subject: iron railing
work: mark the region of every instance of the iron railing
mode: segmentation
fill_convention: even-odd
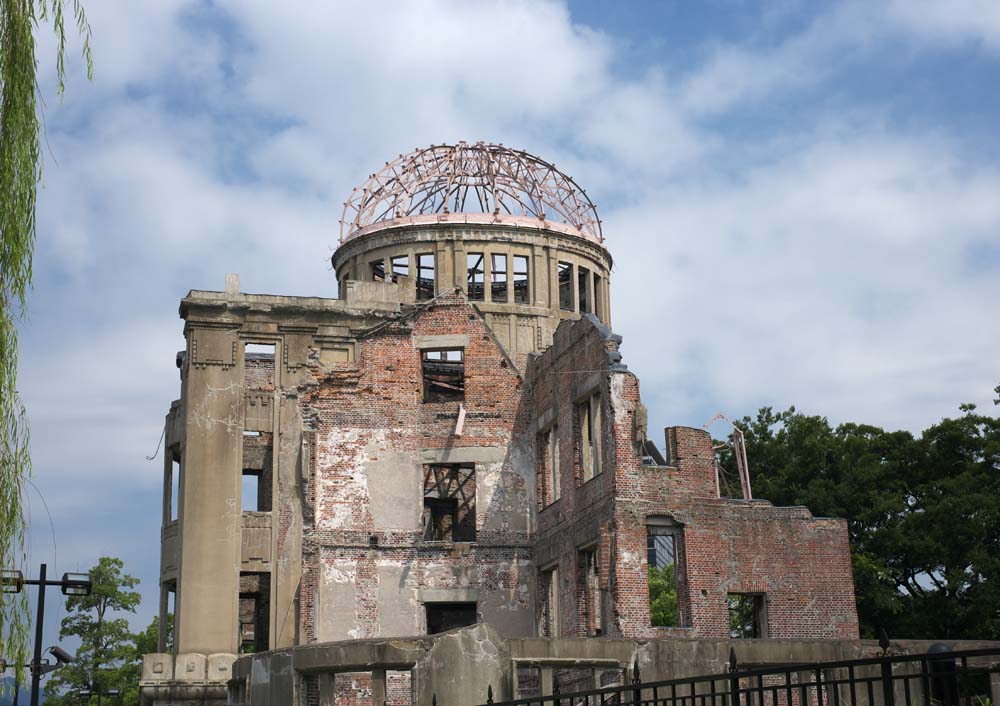
[[[720,674],[642,683],[637,662],[632,668],[631,683],[560,694],[557,680],[551,694],[494,703],[490,686],[485,706],[708,706],[996,706],[1000,693],[990,693],[1000,681],[995,675],[1000,674],[1000,648],[974,650],[933,652],[915,655],[886,655],[864,659],[772,666],[756,669],[739,669],[734,651],[730,652],[729,671]]]

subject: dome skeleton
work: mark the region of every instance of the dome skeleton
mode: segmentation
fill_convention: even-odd
[[[526,219],[563,224],[583,237],[603,243],[601,224],[594,205],[573,179],[538,157],[497,144],[460,142],[456,145],[443,145],[420,149],[389,162],[354,191],[345,204],[341,227],[342,243],[379,224],[389,225],[396,219],[436,215],[443,221],[452,213],[492,215],[497,221]]]

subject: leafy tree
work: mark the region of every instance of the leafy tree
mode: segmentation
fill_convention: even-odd
[[[123,562],[116,558],[102,557],[90,572],[93,585],[89,596],[72,596],[67,599],[67,616],[61,622],[60,638],[75,637],[82,641],[75,662],[58,670],[46,685],[45,703],[60,706],[78,706],[79,699],[72,693],[81,689],[104,692],[116,689],[122,694],[120,704],[127,706],[138,704],[138,673],[135,666],[141,657],[136,648],[136,637],[130,632],[127,618],[122,617],[121,613],[134,613],[140,601],[140,593],[128,590],[138,585],[138,580],[122,572]]]
[[[23,539],[25,526],[22,505],[22,485],[30,473],[29,438],[26,412],[17,390],[17,324],[26,314],[26,294],[31,282],[35,229],[36,188],[41,175],[40,122],[38,111],[35,42],[34,34],[40,20],[51,20],[58,40],[57,73],[61,95],[65,73],[65,18],[62,0],[0,0],[0,236],[0,436],[0,553],[0,565],[7,567],[24,565]],[[26,592],[18,594],[0,593],[0,653],[14,664],[26,663],[28,617]],[[84,40],[83,54],[91,76],[90,28],[79,0],[72,0],[73,17]]]
[[[888,432],[875,426],[847,423],[832,428],[825,417],[803,415],[792,408],[780,413],[763,407],[754,418],[744,418],[740,424],[745,434],[755,496],[783,505],[804,504],[816,515],[843,517],[848,523],[862,636],[875,637],[880,626],[897,638],[1000,638],[1000,509],[994,499],[1000,496],[1000,419],[975,413],[974,405],[961,405],[962,416],[935,424],[916,437],[905,431]],[[735,468],[730,452],[721,459],[724,467]]]
[[[675,565],[671,563],[659,568],[650,565],[648,581],[650,602],[650,617],[652,626],[679,626],[679,619],[675,575]]]

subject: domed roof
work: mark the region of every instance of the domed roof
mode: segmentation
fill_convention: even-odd
[[[485,224],[507,224],[555,230],[603,243],[601,224],[594,205],[573,179],[534,155],[497,144],[460,142],[455,145],[440,145],[417,150],[390,162],[354,190],[345,205],[341,226],[341,243],[373,231],[396,225],[449,222]]]

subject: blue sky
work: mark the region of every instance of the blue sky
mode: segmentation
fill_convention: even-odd
[[[1000,99],[1000,4],[987,0],[822,3],[818,2],[497,2],[323,3],[289,9],[271,1],[116,3],[87,0],[94,35],[95,79],[88,83],[75,59],[61,104],[54,90],[54,43],[45,30],[39,47],[48,137],[29,323],[22,330],[21,389],[30,411],[36,483],[53,513],[58,558],[43,507],[31,489],[31,564],[58,561],[58,571],[85,569],[101,555],[121,556],[142,583],[144,602],[134,625],[146,624],[156,609],[162,461],[150,462],[170,401],[180,394],[173,354],[184,346],[177,302],[190,288],[221,289],[226,272],[240,272],[244,291],[329,296],[336,294],[328,259],[338,237],[342,203],[356,184],[389,158],[431,143],[489,139],[534,152],[572,175],[596,201],[613,257],[612,314],[626,361],[640,378],[652,426],[705,424],[720,409],[735,418],[769,405],[918,432],[970,401],[991,410],[991,389],[999,382],[997,304],[1000,299]]]

